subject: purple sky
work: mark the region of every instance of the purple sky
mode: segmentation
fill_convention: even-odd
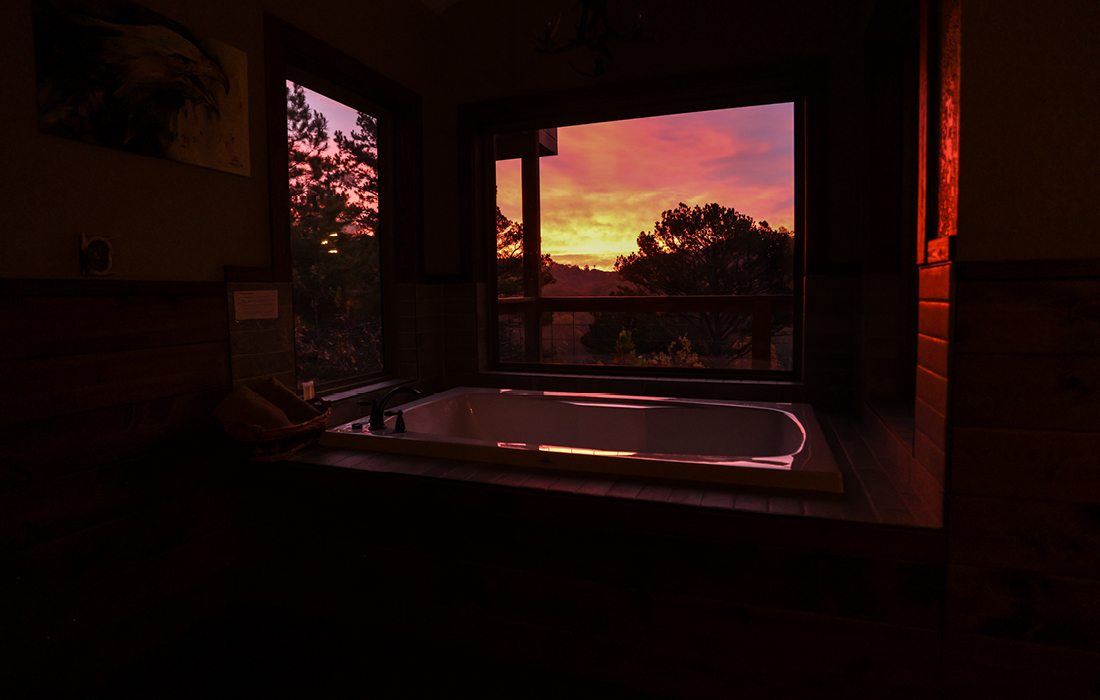
[[[327,119],[330,139],[337,129],[347,134],[356,128],[356,122],[358,114],[357,110],[317,92],[311,90],[307,87],[301,86],[305,94],[307,103],[311,109],[321,112]],[[293,84],[288,80],[288,85]]]

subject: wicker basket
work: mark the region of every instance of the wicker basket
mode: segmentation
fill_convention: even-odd
[[[266,429],[251,425],[238,424],[226,427],[226,433],[247,451],[247,456],[254,462],[272,462],[284,459],[319,440],[325,430],[327,422],[331,415],[331,408],[326,408],[322,413],[302,423],[274,429]]]

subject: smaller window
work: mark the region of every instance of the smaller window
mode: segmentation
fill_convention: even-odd
[[[378,119],[295,82],[286,81],[289,212],[297,374],[300,380],[316,380],[321,386],[343,384],[383,371],[382,316],[382,277],[380,268]]]

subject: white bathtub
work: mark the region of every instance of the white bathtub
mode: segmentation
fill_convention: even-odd
[[[325,446],[498,463],[563,470],[841,493],[844,484],[809,405],[744,402],[474,388],[456,388],[402,405],[407,433],[392,433],[395,417],[387,418],[385,433],[369,433],[366,417],[327,431],[320,442]]]

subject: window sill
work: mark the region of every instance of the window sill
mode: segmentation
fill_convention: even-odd
[[[349,388],[331,391],[317,396],[328,403],[337,403],[348,399],[361,397],[363,395],[378,392],[415,381],[411,378],[401,378],[387,378],[379,379],[369,383]]]
[[[634,394],[688,398],[702,398],[806,402],[805,385],[801,380],[737,379],[706,377],[667,377],[640,375],[608,375],[521,371],[491,370],[479,372],[480,386],[520,389],[560,391],[616,391]]]

